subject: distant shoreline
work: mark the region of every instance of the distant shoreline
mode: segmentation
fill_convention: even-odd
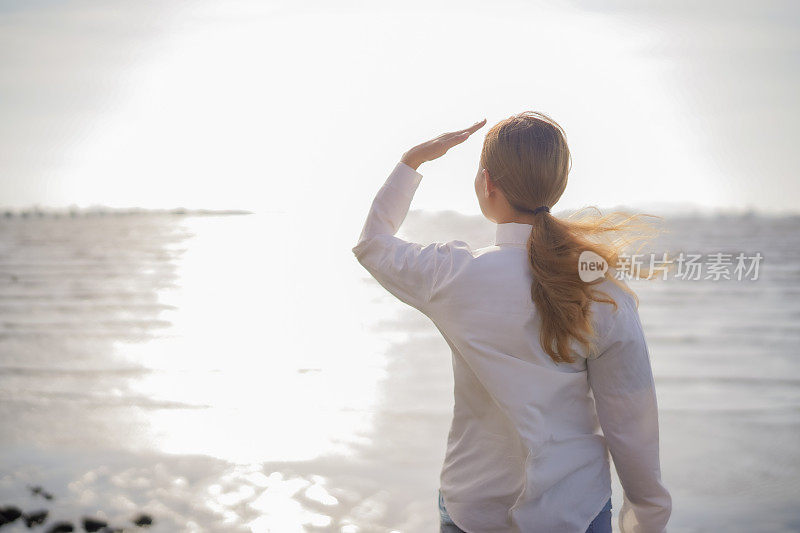
[[[77,207],[57,208],[47,208],[33,207],[31,208],[0,208],[0,217],[5,218],[60,218],[65,217],[70,218],[104,216],[158,215],[189,216],[217,216],[240,215],[251,215],[253,211],[231,209],[223,210],[177,208],[165,209],[125,208],[99,207],[91,207],[81,208]]]

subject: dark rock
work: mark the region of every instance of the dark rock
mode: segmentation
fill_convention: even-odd
[[[123,533],[123,529],[121,528],[112,528],[107,526],[103,528],[100,532],[101,533]]]
[[[44,490],[41,486],[33,486],[35,487],[30,487],[32,494],[37,495],[37,494],[42,496],[46,499],[48,500],[52,500],[53,496],[49,493]]]
[[[96,532],[102,528],[107,526],[107,522],[105,521],[89,517],[83,517],[83,527],[85,531],[90,532]]]
[[[137,525],[138,526],[148,526],[152,525],[153,520],[151,519],[153,518],[146,514],[140,514],[137,518],[133,520],[133,523]]]
[[[16,520],[22,515],[22,511],[18,507],[12,506],[7,506],[0,509],[0,526],[10,523],[14,522]]]
[[[54,524],[47,530],[47,533],[69,533],[74,531],[74,526],[69,522],[62,521]]]
[[[26,525],[29,528],[44,523],[48,515],[48,510],[42,510],[30,513],[25,513],[22,515]]]

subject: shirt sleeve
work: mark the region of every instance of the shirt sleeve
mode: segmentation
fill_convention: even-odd
[[[661,479],[659,452],[659,433],[657,400],[649,353],[634,298],[616,298],[619,307],[604,339],[604,347],[599,356],[587,359],[587,374],[594,397],[599,420],[623,489],[623,502],[619,516],[620,533],[663,533],[671,513],[672,499]]]
[[[426,245],[407,241],[395,236],[406,216],[415,192],[422,178],[420,173],[401,161],[394,168],[374,198],[360,237],[352,251],[361,265],[388,291],[402,301],[426,313],[437,291],[453,272],[460,258],[466,257],[470,249],[465,241],[438,242]]]

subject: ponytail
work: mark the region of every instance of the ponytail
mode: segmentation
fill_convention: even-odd
[[[575,220],[562,220],[545,211],[534,216],[533,227],[527,244],[529,261],[533,276],[531,296],[541,318],[540,342],[544,351],[556,362],[573,363],[574,359],[570,345],[573,340],[584,347],[587,355],[596,354],[597,346],[592,319],[592,302],[604,302],[617,307],[616,303],[609,295],[594,287],[605,279],[610,280],[638,300],[632,290],[607,271],[606,276],[592,282],[584,282],[579,276],[579,257],[585,251],[590,251],[603,258],[610,267],[615,266],[623,249],[633,242],[650,233],[652,227],[641,219],[650,215],[629,215],[619,212],[604,216],[585,215]],[[650,273],[645,269],[643,275],[648,278]],[[626,238],[623,234],[634,235]],[[617,236],[614,240],[606,237]]]

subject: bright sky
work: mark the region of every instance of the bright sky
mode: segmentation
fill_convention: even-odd
[[[322,215],[362,219],[373,195],[406,148],[446,131],[465,127],[485,117],[491,124],[523,110],[541,110],[562,123],[574,157],[570,184],[557,209],[585,206],[644,206],[678,203],[770,211],[795,209],[800,193],[798,135],[800,80],[800,4],[789,2],[669,2],[666,7],[639,1],[605,3],[601,11],[593,2],[540,3],[529,1],[467,2],[220,2],[59,2],[23,0],[0,3],[0,193],[11,207],[89,205],[302,211],[317,219]],[[419,169],[425,176],[412,207],[479,213],[472,186],[485,127],[468,141]]]

